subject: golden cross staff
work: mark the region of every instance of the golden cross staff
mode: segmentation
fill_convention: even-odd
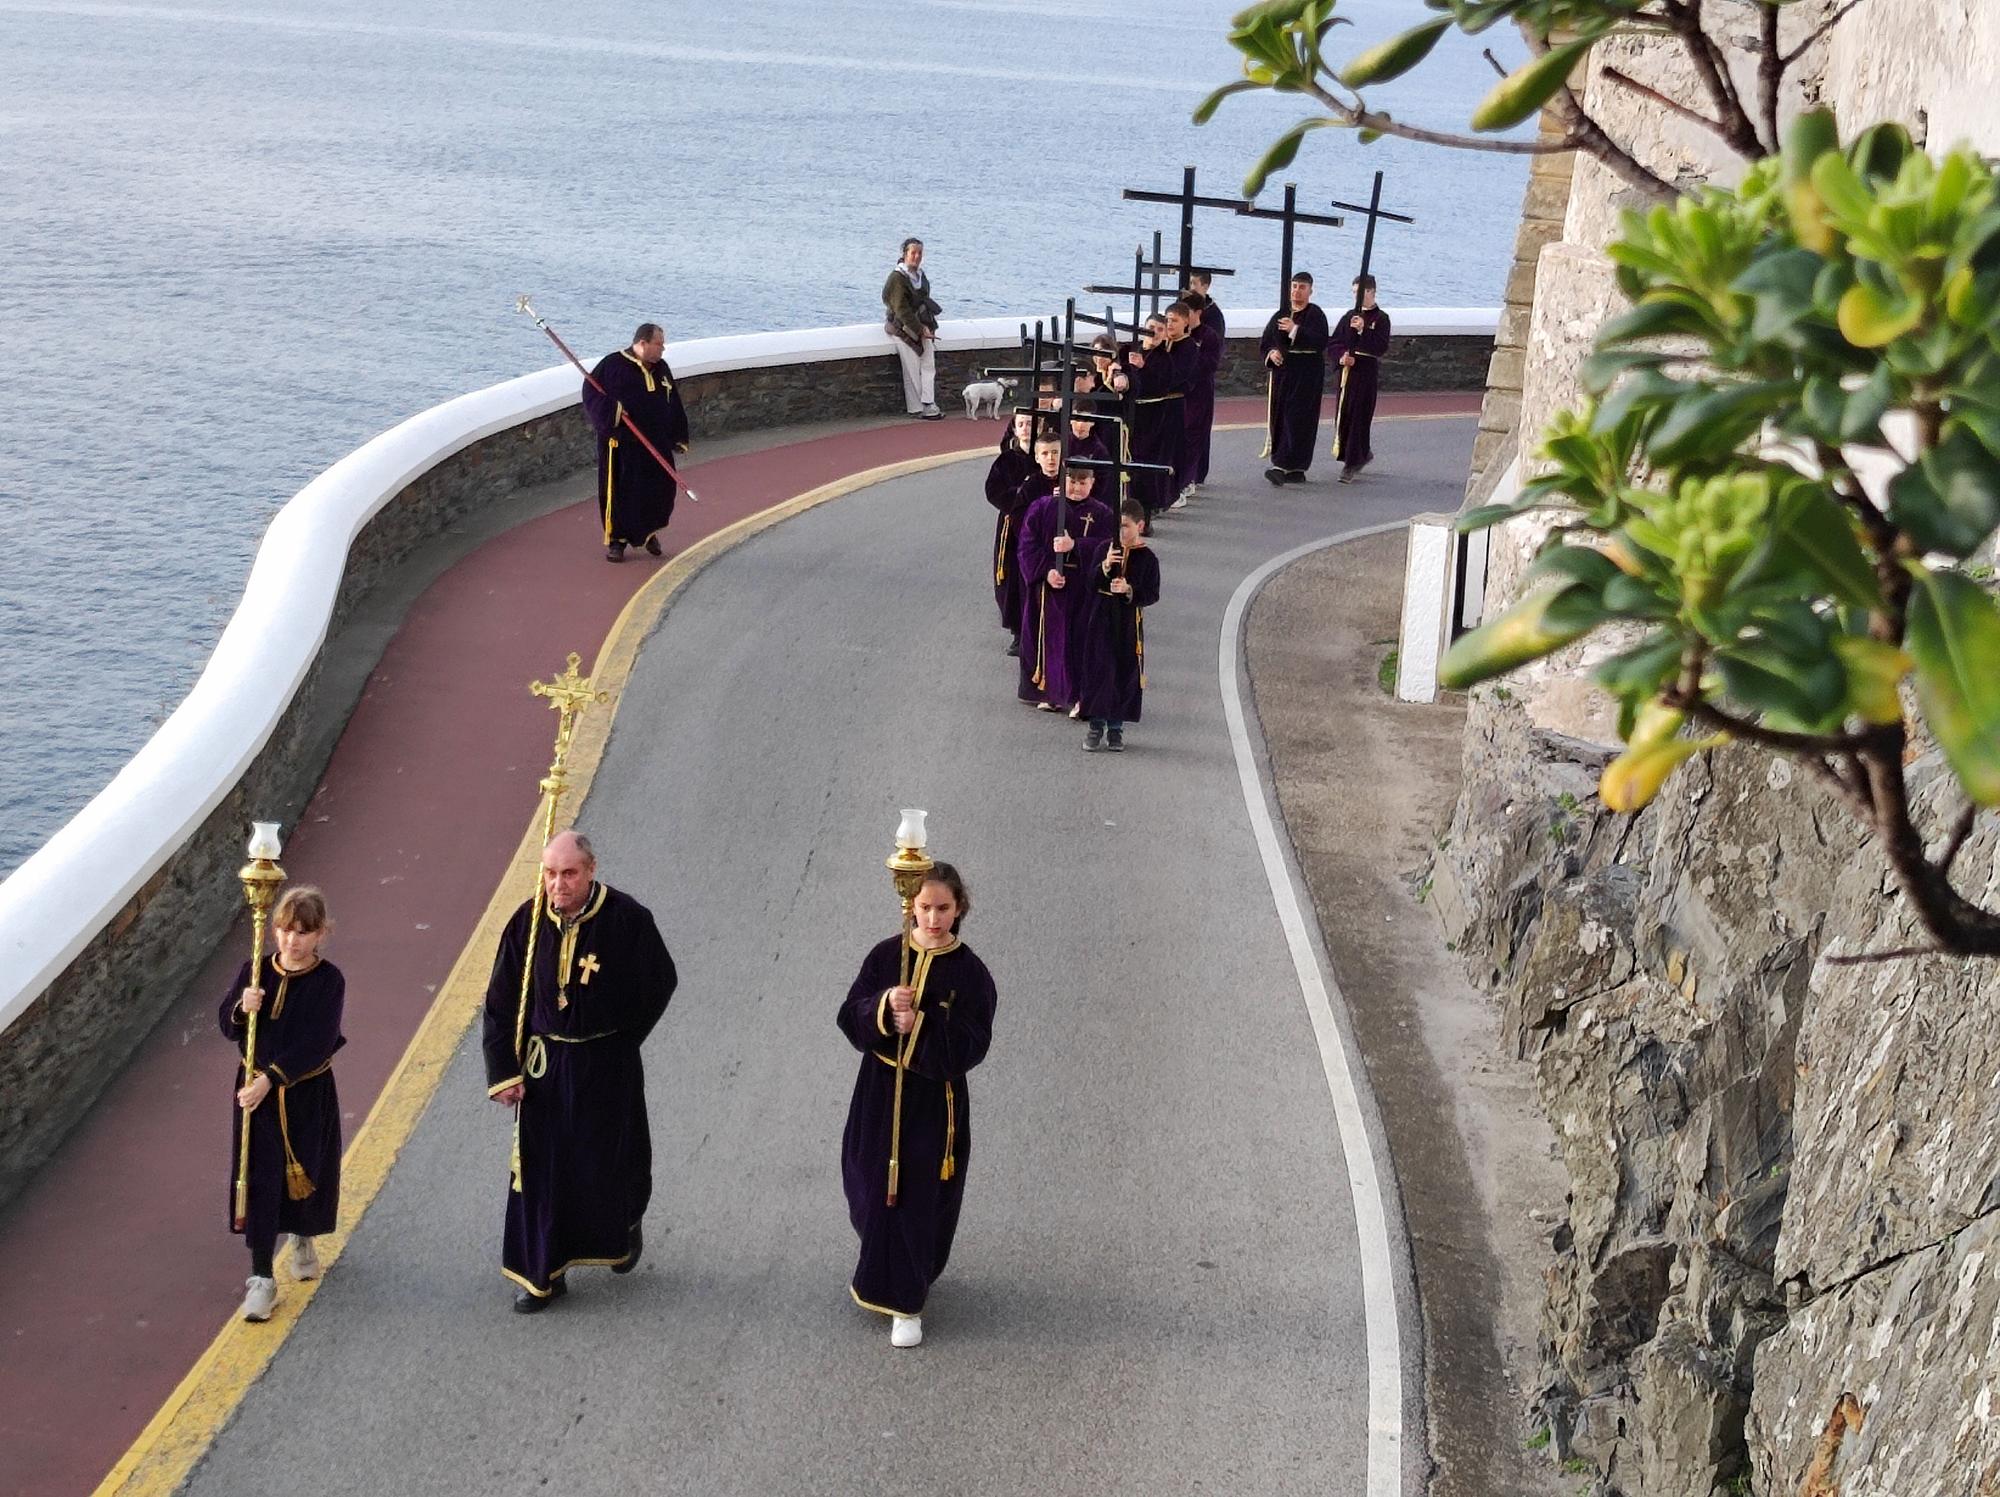
[[[548,772],[538,784],[545,796],[542,835],[544,847],[555,834],[558,805],[567,788],[566,758],[570,749],[578,717],[588,704],[609,702],[610,693],[593,688],[590,679],[579,675],[580,655],[573,651],[568,655],[565,671],[550,681],[532,681],[528,688],[533,695],[546,698],[559,716],[553,761]],[[522,972],[514,1045],[518,1065],[522,1061],[535,951],[540,920],[545,908],[546,892],[539,861],[534,874],[531,917]]]
[[[281,852],[278,823],[256,822],[247,850],[250,861],[240,869],[238,875],[254,923],[249,986],[262,989],[262,968],[267,921],[278,890],[287,876],[276,861]],[[251,1121],[249,1110],[239,1109],[240,1131],[239,1162],[233,1198],[233,1227],[239,1232],[247,1229],[248,1185]],[[245,1087],[255,1078],[258,1013],[248,1013],[243,1060]]]
[[[935,863],[925,852],[925,810],[903,809],[895,841],[895,850],[885,862],[902,905],[902,939],[900,955],[900,986],[908,987],[911,977],[911,937],[914,927],[914,903]],[[886,1205],[893,1208],[897,1203],[900,1167],[901,1117],[905,1076],[916,1039],[916,1025],[906,1039],[898,1038],[897,1047],[890,1158],[888,1169]]]

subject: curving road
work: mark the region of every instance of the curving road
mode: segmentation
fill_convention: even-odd
[[[1148,712],[1123,756],[1081,754],[1079,726],[1019,707],[983,570],[991,514],[978,496],[983,462],[881,483],[782,524],[728,554],[683,589],[642,653],[582,820],[609,879],[653,905],[682,972],[683,988],[647,1051],[657,1170],[645,1264],[629,1279],[579,1270],[570,1297],[543,1317],[515,1317],[495,1265],[508,1135],[467,1046],[316,1302],[188,1484],[196,1494],[262,1491],[276,1471],[308,1473],[318,1493],[1107,1493],[1362,1493],[1368,1458],[1368,1382],[1355,1220],[1327,1081],[1246,811],[1216,681],[1218,629],[1237,585],[1271,557],[1328,534],[1456,505],[1475,423],[1467,417],[1385,424],[1377,469],[1353,488],[1227,483],[1159,527],[1164,601],[1148,614]],[[897,918],[883,861],[899,805],[930,807],[933,850],[967,872],[977,905],[965,935],[996,973],[1002,996],[992,1057],[973,1079],[979,1123],[958,1250],[927,1311],[924,1348],[892,1353],[883,1322],[847,1302],[852,1243],[839,1188],[838,1140],[855,1061],[831,1021],[860,956]],[[1257,433],[1219,435],[1217,472],[1254,474]],[[1408,1408],[1407,1466],[1416,1465],[1422,1412]]]

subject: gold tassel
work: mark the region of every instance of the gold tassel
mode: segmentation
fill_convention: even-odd
[[[940,1172],[941,1181],[951,1181],[956,1173],[955,1157],[955,1099],[952,1084],[947,1082],[945,1088],[945,1098],[947,1106],[947,1130],[944,1157]]]
[[[1271,457],[1273,450],[1272,424],[1275,400],[1275,375],[1267,375],[1267,394],[1266,435],[1263,447],[1259,454],[1259,460]]]
[[[302,1200],[310,1196],[316,1188],[295,1155],[289,1136],[286,1096],[289,1088],[281,1086],[278,1090],[278,1104],[279,1122],[285,1162],[286,1192],[291,1200]]]

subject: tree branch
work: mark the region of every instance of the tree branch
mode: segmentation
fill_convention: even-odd
[[[2000,956],[2000,913],[1986,910],[1957,894],[1942,870],[1925,859],[1923,841],[1911,820],[1902,760],[1904,731],[1899,725],[1881,730],[1882,740],[1859,756],[1873,809],[1872,821],[1887,859],[1924,928],[1946,951],[1963,955]]]
[[[1852,11],[1865,2],[1865,0],[1848,0],[1838,10],[1806,36],[1792,51],[1784,55],[1781,60],[1784,67],[1788,68],[1795,63],[1816,43],[1833,30],[1836,25]]]
[[[1676,700],[1680,694],[1677,690],[1664,697],[1668,705],[1680,709],[1699,722],[1743,740],[1794,755],[1816,757],[1837,753],[1854,753],[1876,745],[1884,730],[1877,728],[1854,734],[1815,735],[1767,728],[1727,712],[1702,699]]]
[[[1503,78],[1509,76],[1508,70],[1500,61],[1490,47],[1482,50],[1482,55],[1488,62],[1499,76]]]
[[[1570,88],[1565,84],[1552,101],[1565,126],[1565,138],[1572,140],[1577,148],[1599,161],[1631,186],[1660,201],[1671,202],[1681,196],[1679,188],[1647,167],[1617,142],[1587,113]]]
[[[1780,87],[1786,64],[1780,52],[1780,10],[1776,4],[1766,4],[1762,9],[1759,42],[1758,72],[1760,123],[1767,153],[1776,154],[1781,146],[1778,120]]]
[[[1388,114],[1369,110],[1358,102],[1350,104],[1337,98],[1321,84],[1313,82],[1305,90],[1324,105],[1343,125],[1430,144],[1490,153],[1520,155],[1552,155],[1581,148],[1581,141],[1568,135],[1552,140],[1519,140],[1469,136],[1404,124]]]
[[[1601,76],[1649,100],[1668,111],[1727,139],[1727,131],[1722,123],[1641,82],[1619,69],[1608,65],[1601,69]]]
[[[1701,23],[1700,0],[1670,0],[1667,11],[1667,23],[1679,38],[1717,109],[1722,126],[1721,136],[1737,154],[1750,161],[1763,154],[1755,127],[1744,110],[1728,72],[1726,60]]]
[[[1979,808],[1977,803],[1968,803],[1955,824],[1935,866],[1941,875],[1948,875],[1975,825]]]

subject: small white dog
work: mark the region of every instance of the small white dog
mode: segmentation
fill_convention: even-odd
[[[1011,399],[1015,383],[1010,379],[996,378],[967,384],[962,391],[967,419],[978,419],[981,407],[988,407],[987,415],[996,419],[1000,417],[1002,406]]]

